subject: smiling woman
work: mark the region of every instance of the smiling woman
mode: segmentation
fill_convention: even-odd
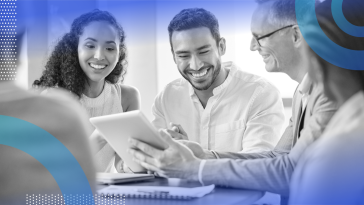
[[[66,33],[56,45],[48,60],[40,80],[35,80],[33,86],[37,88],[46,87],[59,87],[67,89],[81,98],[85,90],[93,87],[96,80],[99,93],[95,92],[96,94],[100,94],[105,80],[113,84],[117,83],[121,75],[122,78],[126,72],[126,48],[124,43],[125,37],[123,29],[109,12],[101,11],[97,9],[82,15],[74,20],[71,26],[70,32]],[[102,74],[103,78],[95,79],[86,72],[91,63],[98,64],[96,61],[104,63],[110,60],[107,71],[103,70]],[[89,59],[84,59],[86,57]]]
[[[90,117],[94,117],[130,111],[139,109],[140,105],[140,99],[138,90],[130,86],[120,84],[126,72],[126,48],[124,43],[125,37],[123,29],[116,20],[109,12],[96,9],[80,16],[73,21],[70,32],[66,33],[57,44],[50,56],[40,79],[34,81],[33,86],[38,89],[47,88],[43,93],[48,93],[54,88],[62,88],[67,90],[76,95]],[[95,156],[96,158],[97,171],[102,172],[122,172],[122,160],[115,153],[115,152],[95,130],[91,137],[92,142],[96,144]]]

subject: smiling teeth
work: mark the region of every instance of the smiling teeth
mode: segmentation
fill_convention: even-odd
[[[207,74],[207,70],[203,71],[205,72],[197,73],[192,73],[192,76],[198,78],[206,75]]]
[[[90,66],[95,69],[102,69],[106,67],[106,65],[99,65],[91,63],[90,62]]]

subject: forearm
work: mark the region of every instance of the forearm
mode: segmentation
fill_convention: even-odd
[[[185,179],[189,181],[199,181],[198,177],[199,169],[199,168],[201,161],[200,159],[196,159],[188,162],[179,163],[174,165],[167,166],[163,168],[162,169],[160,173],[163,176],[170,178],[176,178]]]
[[[201,159],[217,159],[221,158],[217,155],[216,151],[208,150],[204,150],[204,155],[202,156],[195,156]]]
[[[272,159],[242,160],[232,160],[228,159],[212,160],[207,160],[202,172],[202,181],[206,184],[213,184],[230,187],[266,191],[279,194],[287,197],[289,193],[289,182],[294,169],[294,164],[289,160],[288,155],[285,155],[280,157]]]
[[[274,150],[270,151],[255,153],[244,153],[226,152],[214,152],[217,154],[218,158],[222,159],[226,158],[231,159],[251,159],[270,158],[274,158],[290,152],[287,151]],[[211,159],[213,158],[209,158],[207,159]]]

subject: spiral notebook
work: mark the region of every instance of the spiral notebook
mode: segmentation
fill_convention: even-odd
[[[212,185],[199,187],[188,188],[184,187],[174,187],[152,186],[116,186],[112,185],[98,191],[98,193],[102,195],[117,196],[117,195],[124,196],[127,198],[140,198],[171,199],[178,199],[187,200],[202,197],[210,193],[214,190],[215,186],[216,185]]]

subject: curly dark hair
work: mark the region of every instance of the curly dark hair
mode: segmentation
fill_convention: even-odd
[[[125,60],[126,56],[126,47],[124,42],[125,38],[124,30],[112,15],[109,12],[96,9],[84,14],[74,20],[71,26],[70,32],[65,34],[58,42],[50,56],[46,64],[45,69],[40,79],[34,81],[33,86],[35,88],[56,87],[56,86],[67,89],[75,94],[80,98],[85,88],[85,82],[87,82],[87,77],[80,66],[78,58],[78,48],[79,38],[82,34],[84,29],[90,22],[99,21],[105,21],[111,24],[117,31],[120,39],[119,50],[119,58],[114,70],[104,79],[113,84],[118,83],[120,76],[122,82],[127,71],[126,70],[127,61]]]

